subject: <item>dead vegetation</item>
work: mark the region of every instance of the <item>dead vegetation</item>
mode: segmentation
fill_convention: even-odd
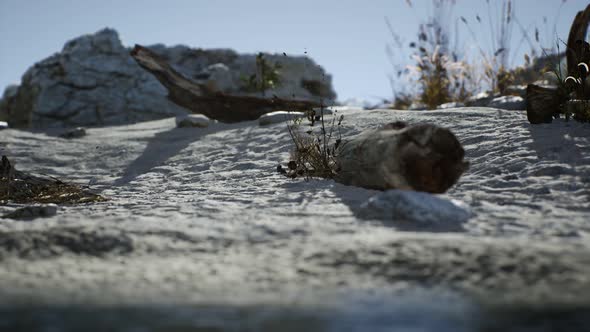
[[[325,120],[326,111],[322,106],[318,111],[310,110],[306,112],[306,117],[307,123],[305,123],[303,118],[295,118],[292,123],[288,125],[288,130],[294,145],[289,162],[287,166],[288,170],[284,170],[279,165],[279,172],[285,173],[289,177],[294,178],[299,177],[312,178],[310,177],[333,178],[337,175],[338,169],[337,156],[342,144],[341,127],[344,118],[343,114],[338,117],[335,110],[331,120]]]
[[[449,102],[465,102],[470,97],[482,92],[504,95],[511,94],[509,87],[513,85],[523,85],[546,79],[546,72],[552,69],[539,68],[538,64],[547,62],[545,58],[561,58],[543,36],[541,27],[523,27],[516,12],[513,0],[485,1],[486,11],[471,17],[456,17],[453,12],[456,2],[448,0],[432,0],[429,12],[424,15],[424,6],[415,6],[413,1],[406,0],[410,10],[421,21],[416,40],[406,43],[394,29],[392,24],[386,17],[386,23],[393,41],[387,45],[386,52],[394,71],[389,77],[394,97],[391,103],[393,109],[407,109],[414,103],[425,105],[429,109],[434,109],[439,105]],[[523,45],[528,45],[530,49],[524,55],[524,64],[515,67],[515,57],[523,53],[518,49]],[[514,45],[511,40],[519,34],[513,33],[516,27],[520,33],[520,41],[515,49],[510,48]],[[553,32],[564,2],[557,7]],[[459,26],[464,27],[468,36],[459,36]],[[413,60],[413,64],[405,64],[407,58]],[[545,30],[549,29],[548,22],[544,20]],[[489,46],[483,47],[482,41]],[[399,84],[407,80],[407,84]],[[554,32],[550,38],[555,38]]]
[[[105,201],[107,199],[80,186],[74,184],[70,184],[49,176],[41,175],[35,175],[16,170],[9,160],[6,156],[2,156],[2,162],[0,168],[0,204],[5,204],[9,202],[24,204],[40,203],[43,204],[51,203],[58,204],[79,204]]]

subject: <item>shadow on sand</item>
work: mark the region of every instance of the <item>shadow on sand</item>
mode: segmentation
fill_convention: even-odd
[[[173,128],[167,131],[157,133],[154,137],[150,139],[146,147],[140,156],[127,166],[121,177],[114,181],[113,185],[118,186],[126,184],[132,181],[139,176],[149,172],[154,168],[163,164],[169,159],[174,156],[194,142],[212,133],[228,128],[228,125],[215,123],[206,128]]]
[[[415,221],[400,219],[377,218],[368,216],[363,205],[372,197],[381,193],[381,191],[362,188],[360,187],[343,185],[333,180],[317,179],[296,186],[285,184],[284,188],[289,191],[298,191],[307,198],[306,201],[311,201],[325,195],[325,191],[329,190],[341,203],[345,205],[356,218],[365,222],[374,222],[400,231],[409,232],[455,233],[465,231],[464,224],[456,221],[448,222],[442,221],[439,223],[418,223]],[[287,182],[292,180],[285,178],[286,183]]]

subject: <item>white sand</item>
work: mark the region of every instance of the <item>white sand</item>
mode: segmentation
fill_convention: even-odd
[[[339,112],[344,114],[345,137],[392,121],[431,122],[450,128],[464,145],[470,169],[444,197],[466,202],[474,214],[461,230],[443,233],[425,228],[410,233],[395,224],[357,218],[360,205],[378,192],[338,184],[328,180],[289,180],[276,172],[277,163],[289,161],[290,138],[284,123],[261,126],[255,121],[236,124],[213,123],[209,128],[175,128],[174,118],[127,126],[89,129],[86,138],[67,140],[45,134],[13,130],[0,130],[0,150],[14,160],[18,169],[49,174],[81,184],[91,183],[91,188],[111,198],[107,203],[60,207],[56,217],[29,222],[0,220],[0,301],[7,303],[73,303],[85,300],[94,303],[266,303],[323,302],[322,293],[376,292],[383,295],[423,286],[450,289],[500,302],[579,303],[590,306],[590,125],[561,121],[535,127],[528,124],[524,112],[480,109],[410,112],[382,110],[364,111],[347,109]],[[9,212],[17,206],[2,206],[0,213]]]

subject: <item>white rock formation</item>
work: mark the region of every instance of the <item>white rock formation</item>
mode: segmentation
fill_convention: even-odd
[[[488,92],[481,92],[477,94],[468,98],[465,102],[466,107],[467,106],[478,107],[486,107],[492,99],[494,97]]]
[[[526,109],[526,104],[525,99],[519,96],[502,96],[493,99],[492,101],[488,103],[487,107],[502,109],[509,110],[522,110]]]
[[[294,119],[299,118],[305,117],[305,113],[301,112],[276,111],[262,115],[259,119],[259,125],[263,126],[278,123],[290,121]]]
[[[437,109],[449,109],[463,107],[465,106],[465,104],[460,102],[448,102],[450,103],[445,103],[438,106],[437,105]]]
[[[205,116],[200,114],[191,114],[187,115],[177,116],[175,120],[177,128],[194,127],[203,128],[208,127],[212,120]]]
[[[166,89],[148,72],[139,67],[129,54],[129,49],[122,45],[115,30],[106,28],[94,34],[81,36],[66,43],[63,50],[35,64],[23,75],[21,86],[7,88],[0,104],[0,120],[6,119],[12,127],[67,127],[113,125],[138,122],[186,114],[187,110],[168,101]],[[261,96],[261,92],[247,90],[243,78],[256,73],[256,55],[240,55],[231,50],[210,50],[194,49],[184,46],[165,47],[161,44],[149,47],[168,60],[170,64],[190,79],[206,84],[214,90],[231,94]],[[294,57],[279,55],[263,55],[268,64],[279,64],[280,84],[276,88],[265,91],[266,98],[274,96],[307,100],[322,100],[327,104],[333,103],[335,96],[331,84],[331,78],[322,68],[306,57]]]

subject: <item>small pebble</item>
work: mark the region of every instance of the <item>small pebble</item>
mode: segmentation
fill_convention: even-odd
[[[204,128],[208,127],[211,121],[208,117],[200,114],[190,114],[176,117],[176,124],[177,128]]]
[[[80,127],[79,127],[67,131],[59,135],[59,137],[68,139],[79,138],[83,137],[86,135],[86,131],[84,128]]]

